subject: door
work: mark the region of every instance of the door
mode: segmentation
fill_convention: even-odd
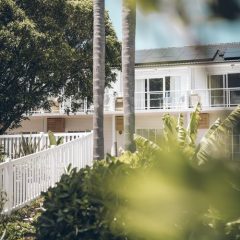
[[[159,109],[163,108],[163,98],[164,94],[163,93],[164,85],[163,78],[155,78],[153,79],[149,79],[148,86],[145,86],[149,89],[145,92],[147,92],[147,100],[146,104],[149,109]]]
[[[238,106],[236,105],[240,104],[240,73],[234,73],[232,74],[228,74],[228,93],[229,105],[232,106]]]
[[[165,95],[164,102],[166,108],[174,108],[178,107],[182,105],[184,101],[184,96],[182,96],[181,91],[181,77],[179,76],[169,76],[165,77],[165,92],[164,97]]]
[[[180,93],[181,81],[181,77],[177,76],[165,76],[167,77],[158,78],[146,79],[145,84],[145,108],[148,109],[157,109],[170,108],[178,106],[181,99]]]
[[[211,75],[209,78],[209,87],[210,101],[211,107],[221,107],[225,105],[226,99],[226,94],[224,90],[225,86],[225,76],[223,75]]]

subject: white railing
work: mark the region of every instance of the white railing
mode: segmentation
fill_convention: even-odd
[[[240,88],[215,88],[213,89],[197,89],[183,90],[157,91],[139,92],[135,92],[135,106],[136,110],[150,110],[157,109],[162,110],[171,109],[180,110],[192,108],[196,103],[198,101],[200,101],[203,107],[209,108],[224,107],[233,107],[240,103]],[[115,94],[105,94],[104,101],[104,111],[115,111],[115,104],[116,96],[122,96],[122,92]],[[77,113],[93,112],[93,105],[88,103],[86,99],[82,102],[82,107],[77,110]],[[64,114],[64,108],[59,106],[59,109],[52,111],[53,114]],[[71,107],[71,102],[67,104]],[[37,112],[40,113],[45,113],[43,112]]]
[[[71,163],[72,167],[82,168],[87,165],[91,166],[93,159],[92,149],[93,141],[93,133],[85,133],[78,138],[67,143],[30,155],[6,162],[0,164],[0,188],[7,193],[7,202],[4,208],[4,212],[8,212],[21,207],[40,196],[41,192],[47,191],[48,188],[55,185],[55,183],[59,181],[61,176],[65,171],[66,167]]]
[[[151,91],[149,92],[136,92],[135,95],[135,106],[136,110],[143,110],[162,109],[179,109],[188,108],[188,92],[186,91]]]
[[[39,133],[41,134],[37,134],[9,135],[0,135],[0,146],[3,146],[4,153],[10,158],[14,159],[18,155],[19,151],[20,144],[23,137],[28,143],[31,140],[32,143],[37,145],[37,147],[36,152],[41,151],[46,149],[51,146],[50,145],[49,141],[48,134],[44,133]],[[54,133],[54,134],[57,140],[61,137],[63,138],[63,143],[65,143],[77,138],[81,137],[83,133]]]
[[[197,97],[197,96],[203,107],[211,108],[222,107],[234,107],[240,104],[240,88],[214,88],[212,89],[199,89],[193,90],[193,95],[196,99]]]

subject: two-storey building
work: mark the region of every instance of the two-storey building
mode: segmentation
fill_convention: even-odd
[[[199,101],[202,106],[202,118],[200,126],[199,136],[220,116],[225,116],[240,103],[240,42],[238,43],[231,43],[199,46],[179,47],[145,50],[136,51],[135,82],[136,131],[138,133],[147,137],[157,135],[162,130],[162,116],[166,113],[171,113],[177,115],[180,111],[185,115],[186,125],[194,105]],[[72,132],[87,131],[92,129],[92,109],[85,100],[83,106],[78,112],[68,115],[64,113],[64,104],[70,106],[70,101],[54,107],[51,112],[38,112],[30,116],[30,121],[24,121],[21,128],[14,130],[14,132],[45,132],[49,130],[57,132]],[[117,81],[113,84],[111,89],[106,89],[105,94],[105,117],[104,121],[105,143],[105,152],[113,152],[115,144],[119,147],[123,145],[123,93],[121,74],[119,71]]]

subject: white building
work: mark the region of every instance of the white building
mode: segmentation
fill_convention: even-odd
[[[202,105],[202,118],[200,126],[200,135],[221,115],[226,115],[240,103],[240,43],[233,43],[199,46],[145,50],[136,51],[136,77],[135,81],[136,85],[135,101],[136,111],[136,132],[146,136],[149,134],[157,134],[162,128],[162,123],[161,119],[164,113],[178,114],[180,112],[184,113],[186,121],[189,117],[194,105],[199,101]],[[85,101],[84,106],[76,113],[68,115],[64,113],[64,106],[54,107],[50,113],[40,111],[30,116],[30,121],[22,121],[22,127],[14,130],[15,133],[24,132],[47,132],[47,130],[66,132],[74,132],[87,131],[92,129],[92,108],[88,109]],[[122,118],[123,114],[122,101],[122,88],[121,73],[118,71],[118,78],[117,82],[113,84],[111,89],[106,89],[105,100],[105,117],[104,121],[105,143],[105,151],[111,153],[115,142],[116,142],[118,147],[123,145]]]

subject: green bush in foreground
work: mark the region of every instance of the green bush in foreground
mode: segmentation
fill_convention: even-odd
[[[45,201],[43,206],[46,210],[39,219],[37,227],[37,238],[40,239],[90,239],[120,239],[111,232],[111,225],[114,221],[114,216],[111,211],[108,211],[108,207],[114,208],[120,204],[120,199],[117,198],[116,194],[112,192],[112,184],[117,180],[118,174],[120,178],[129,172],[130,169],[128,165],[118,162],[109,164],[103,161],[95,163],[93,169],[87,167],[78,171],[75,169],[69,170],[69,174],[64,174],[56,187],[50,188],[48,192],[43,194],[45,198]]]
[[[38,218],[37,229],[37,239],[82,239],[86,240],[99,239],[108,239],[159,240],[163,239],[178,240],[220,240],[237,240],[240,233],[239,224],[240,209],[239,205],[240,195],[240,170],[237,164],[220,161],[211,161],[203,166],[199,166],[191,160],[179,149],[172,149],[172,153],[155,150],[155,154],[142,155],[139,151],[133,154],[125,152],[120,158],[110,158],[106,161],[96,162],[92,168],[88,167],[79,171],[70,170],[68,174],[63,175],[56,187],[50,188],[48,192],[44,194],[45,200],[43,207],[47,210]],[[144,149],[148,149],[147,142]],[[148,161],[144,160],[147,155]]]

